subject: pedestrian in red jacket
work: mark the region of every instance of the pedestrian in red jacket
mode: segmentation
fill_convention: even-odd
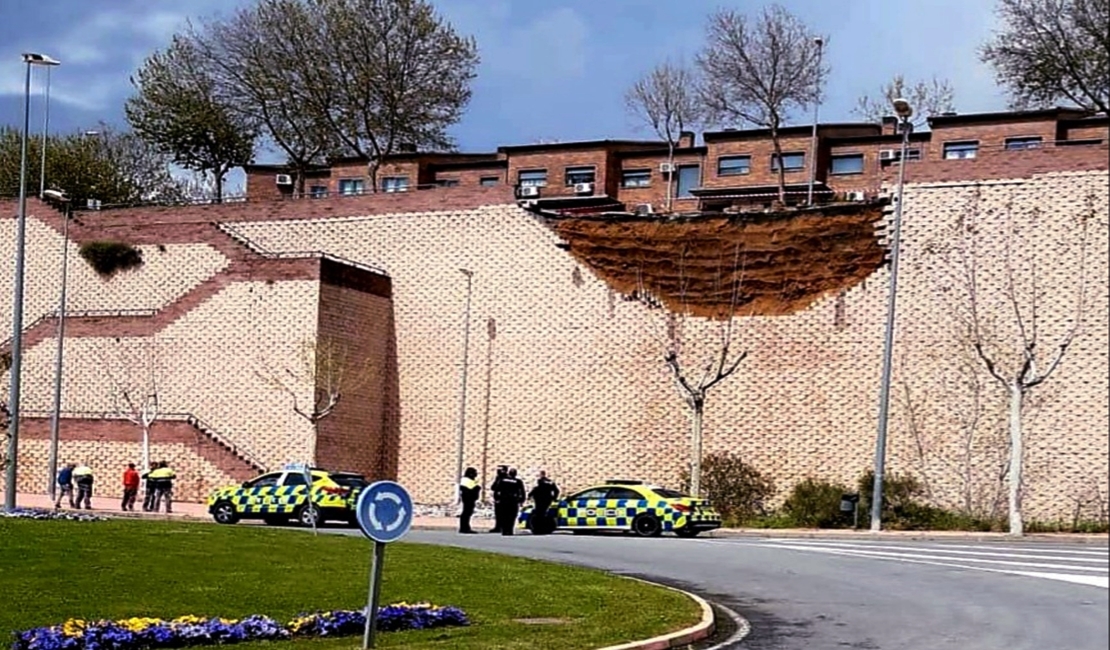
[[[123,483],[124,491],[121,509],[124,511],[134,511],[134,506],[140,484],[140,476],[135,467],[134,463],[129,463],[123,475]]]

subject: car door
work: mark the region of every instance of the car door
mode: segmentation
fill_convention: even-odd
[[[559,527],[576,528],[590,528],[597,527],[597,513],[607,495],[607,489],[603,488],[591,488],[573,495],[566,500],[559,513]]]
[[[606,519],[607,527],[624,529],[630,526],[633,519],[641,512],[645,511],[646,501],[640,493],[629,488],[621,487],[612,487],[607,490],[604,511],[604,515]]]
[[[282,473],[270,473],[259,477],[249,482],[246,491],[244,500],[245,504],[245,510],[242,514],[253,517],[257,517],[267,514]]]
[[[307,500],[307,481],[303,472],[286,472],[272,497],[269,506],[270,511],[279,514],[291,516],[299,506],[303,505]]]

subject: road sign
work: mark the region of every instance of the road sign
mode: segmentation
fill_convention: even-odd
[[[363,489],[359,497],[356,508],[356,516],[359,526],[367,537],[376,542],[387,543],[395,541],[405,535],[411,527],[413,516],[413,504],[410,495],[401,485],[391,481],[378,481]]]

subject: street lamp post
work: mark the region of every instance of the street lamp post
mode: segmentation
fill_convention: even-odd
[[[817,48],[817,67],[818,73],[815,82],[817,86],[814,98],[814,111],[810,151],[810,171],[807,195],[807,205],[813,205],[814,188],[817,166],[818,125],[820,105],[820,92],[821,88],[820,81],[820,68],[822,60],[823,48],[824,43],[822,38],[818,37],[813,40]]]
[[[14,291],[12,313],[11,379],[8,405],[10,414],[5,490],[5,509],[10,512],[16,509],[16,501],[21,380],[24,278],[25,255],[27,150],[29,133],[31,69],[33,65],[53,66],[60,63],[44,54],[25,53],[21,56],[26,64],[24,102],[24,118],[20,165],[20,184],[16,236],[15,257]]]
[[[889,399],[891,380],[893,339],[895,323],[898,274],[901,239],[901,222],[903,210],[903,198],[909,139],[914,128],[910,120],[914,110],[907,100],[900,98],[893,101],[896,114],[900,121],[902,139],[897,190],[897,195],[891,239],[891,270],[886,319],[881,383],[880,388],[878,426],[875,455],[873,493],[871,507],[871,532],[881,531],[881,521],[887,433],[889,417]]]
[[[56,350],[54,376],[54,387],[50,445],[47,477],[49,494],[52,500],[56,498],[56,480],[58,459],[61,400],[65,318],[67,298],[68,236],[69,223],[71,218],[72,202],[63,193],[55,190],[45,190],[43,198],[50,198],[64,204],[63,238],[61,276],[61,286],[57,311]]]
[[[468,366],[469,342],[473,271],[460,268],[459,270],[467,277],[467,293],[465,313],[463,354],[462,365],[456,456],[456,472],[454,494],[458,496],[457,487],[461,481],[463,472],[465,425]]]

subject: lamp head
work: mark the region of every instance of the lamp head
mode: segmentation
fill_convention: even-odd
[[[68,202],[69,198],[61,191],[53,189],[48,189],[43,192],[45,198],[48,198],[55,201],[64,202]]]
[[[60,61],[56,60],[49,56],[39,53],[22,53],[23,62],[32,65],[55,66],[60,65]]]
[[[903,120],[910,118],[913,114],[913,109],[908,100],[904,98],[895,98],[892,102],[896,115]]]
[[[822,47],[824,43],[824,39],[821,37],[815,37],[814,40],[815,45],[819,48]]]

